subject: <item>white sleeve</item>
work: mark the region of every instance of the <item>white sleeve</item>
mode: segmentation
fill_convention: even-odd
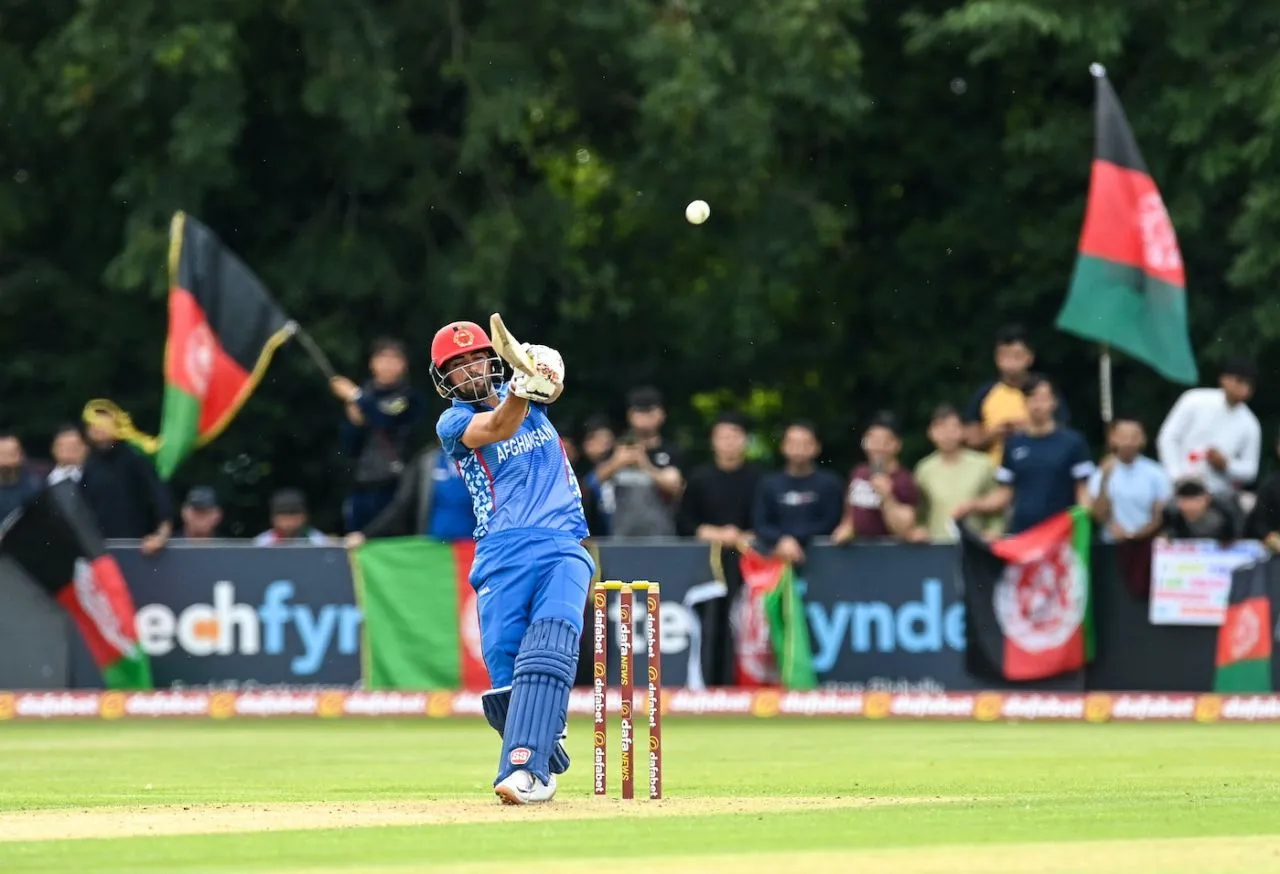
[[[1261,429],[1256,417],[1251,415],[1245,435],[1244,443],[1239,452],[1228,459],[1227,473],[1230,479],[1238,486],[1244,485],[1253,481],[1257,477],[1260,459],[1261,443]]]
[[[1159,460],[1168,473],[1171,480],[1177,480],[1181,475],[1186,463],[1186,453],[1182,445],[1183,435],[1191,421],[1193,414],[1192,405],[1190,401],[1190,392],[1185,392],[1170,410],[1159,431],[1157,438],[1157,449]]]
[[[1088,491],[1091,498],[1095,500],[1101,495],[1102,473],[1101,469],[1095,469],[1089,478],[1088,485]]]

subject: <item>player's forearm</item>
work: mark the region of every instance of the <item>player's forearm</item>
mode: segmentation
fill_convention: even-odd
[[[493,411],[479,414],[472,417],[462,437],[462,442],[468,449],[475,449],[510,439],[518,430],[528,412],[529,402],[510,393]]]
[[[529,411],[529,401],[512,394],[508,394],[493,412],[488,424],[496,437],[495,442],[499,442],[513,437],[520,427]]]

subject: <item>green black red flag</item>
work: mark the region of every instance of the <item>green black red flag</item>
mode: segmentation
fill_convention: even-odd
[[[1188,334],[1184,266],[1176,236],[1162,197],[1146,166],[1120,102],[1103,71],[1095,65],[1095,149],[1086,213],[1079,243],[1079,253],[1066,301],[1055,323],[1062,330],[1115,347],[1150,365],[1171,381],[1193,385],[1199,377]]]
[[[179,211],[171,223],[169,261],[169,324],[164,363],[165,388],[161,427],[158,439],[135,430],[129,417],[110,401],[91,401],[85,411],[86,419],[103,414],[115,420],[120,436],[153,455],[160,477],[167,480],[191,451],[217,438],[259,384],[275,351],[295,333],[298,325],[288,319],[257,276],[203,224]]]
[[[962,525],[961,530],[961,569],[966,612],[966,669],[972,676],[1018,681],[1044,679],[1082,669],[1092,656],[1092,629],[1090,605],[1090,551],[1091,523],[1087,510],[1076,508],[1058,514],[1024,532],[989,544]]]
[[[1280,687],[1277,683],[1277,665],[1273,657],[1274,637],[1274,597],[1280,593],[1280,566],[1275,558],[1269,557],[1262,561],[1239,568],[1233,572],[1226,614],[1218,635],[1216,654],[1215,691],[1241,693],[1271,692]]]
[[[70,614],[110,689],[149,689],[152,685],[149,661],[139,645],[135,629],[134,603],[116,560],[109,555],[88,507],[83,503],[75,482],[63,481],[40,492],[10,518],[0,537],[0,560],[15,563],[31,581],[60,604]]]

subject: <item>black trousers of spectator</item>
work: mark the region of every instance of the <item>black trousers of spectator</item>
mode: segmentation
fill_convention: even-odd
[[[703,677],[706,686],[711,687],[736,685],[737,676],[734,641],[731,624],[732,597],[721,597],[704,602],[695,608],[701,624],[701,658]]]
[[[701,624],[701,641],[700,650],[704,683],[709,687],[737,685],[737,676],[734,639],[731,623],[732,607],[743,586],[739,563],[739,554],[732,550],[724,550],[722,564],[727,595],[704,602],[694,608]],[[583,624],[575,682],[576,687],[590,687],[593,683],[593,613],[590,596],[584,607]],[[610,628],[610,649],[616,648],[615,630]]]

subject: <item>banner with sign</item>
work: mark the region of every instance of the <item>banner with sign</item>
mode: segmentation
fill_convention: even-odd
[[[155,686],[225,684],[314,684],[355,686],[361,679],[360,646],[362,615],[354,600],[350,567],[346,550],[338,547],[180,546],[146,557],[135,548],[117,548],[112,551],[131,585],[137,607],[136,626],[140,645],[151,659]]]
[[[1152,577],[1149,612],[1149,622],[1158,625],[1220,626],[1224,619],[1233,570],[1266,556],[1266,548],[1259,541],[1245,540],[1224,544],[1210,540],[1157,541],[1153,544]]]
[[[354,592],[348,553],[341,548],[312,546],[255,547],[238,541],[196,545],[178,542],[152,557],[141,556],[134,544],[110,547],[135,592],[139,643],[150,657],[156,686],[241,690],[267,685],[356,688],[369,681],[362,671],[364,616]],[[809,632],[814,673],[824,691],[930,694],[1005,687],[968,677],[964,667],[965,615],[957,573],[957,549],[949,546],[854,544],[846,547],[814,546],[793,582]],[[1109,546],[1099,545],[1094,567],[1099,656],[1085,673],[1033,687],[1064,692],[1091,690],[1209,691],[1213,686],[1216,627],[1149,624],[1147,600],[1136,598],[1117,577]],[[664,685],[701,690],[702,637],[720,630],[702,625],[707,600],[727,596],[711,571],[706,544],[601,541],[594,545],[603,579],[660,580]],[[57,610],[49,610],[25,580],[8,578],[0,565],[0,688],[90,688],[101,681],[91,659]],[[609,604],[610,677],[617,680],[617,601]],[[644,657],[643,610],[636,610],[635,651],[641,667]]]

